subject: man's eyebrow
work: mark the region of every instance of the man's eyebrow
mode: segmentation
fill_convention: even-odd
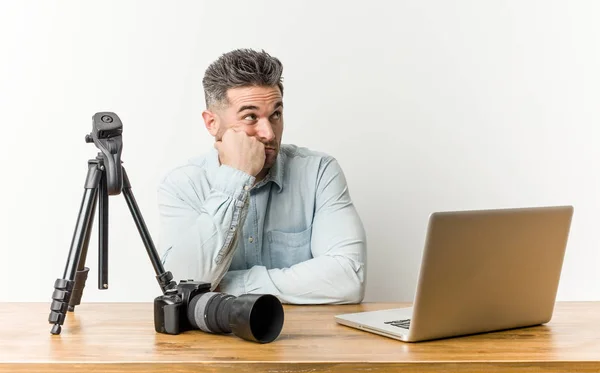
[[[239,113],[246,110],[258,110],[258,107],[251,105],[244,105],[246,106],[242,106],[238,111],[238,113]]]
[[[256,106],[252,105],[245,105],[239,108],[238,113],[242,112],[246,110],[256,110],[260,109]],[[274,109],[283,108],[283,103],[284,102],[280,101],[275,104]]]

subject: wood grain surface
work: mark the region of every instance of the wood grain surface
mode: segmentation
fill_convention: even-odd
[[[378,372],[419,372],[428,371],[451,372],[497,372],[501,371],[546,372],[600,372],[600,302],[564,302],[557,304],[553,319],[547,325],[463,337],[416,343],[406,343],[339,325],[333,319],[335,314],[408,306],[404,304],[364,303],[360,305],[328,306],[285,306],[285,321],[281,336],[270,344],[260,344],[243,340],[233,335],[215,335],[198,331],[191,331],[175,336],[155,333],[153,323],[152,303],[84,303],[68,314],[61,335],[51,335],[48,322],[49,303],[0,303],[0,314],[3,326],[0,336],[0,372],[97,372],[216,372],[225,371],[248,372],[345,372],[349,371]]]

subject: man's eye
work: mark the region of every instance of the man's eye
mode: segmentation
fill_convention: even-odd
[[[272,116],[273,119],[279,119],[281,116],[281,112],[279,111],[277,111],[273,113]]]
[[[246,115],[243,119],[247,120],[252,121],[256,120],[256,116],[253,114],[250,114]]]

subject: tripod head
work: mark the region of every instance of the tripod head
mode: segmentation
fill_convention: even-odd
[[[100,149],[103,155],[103,162],[105,169],[108,195],[117,195],[121,193],[123,185],[123,172],[121,164],[122,138],[122,123],[119,117],[113,112],[99,112],[93,115],[92,132],[84,137],[87,143],[94,143],[97,148]]]

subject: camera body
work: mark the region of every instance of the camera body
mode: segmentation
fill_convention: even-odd
[[[276,339],[280,334],[284,320],[284,312],[282,304],[276,296],[269,294],[243,294],[237,297],[233,295],[225,293],[210,291],[211,283],[189,280],[181,280],[175,287],[165,290],[163,295],[156,297],[154,301],[154,320],[156,332],[167,334],[177,334],[191,330],[199,330],[210,333],[227,334],[231,333],[243,339],[261,343],[268,343]]]
[[[181,280],[175,288],[166,290],[164,294],[155,298],[154,303],[154,322],[156,332],[168,334],[178,334],[195,328],[190,323],[187,316],[189,303],[196,296],[210,291],[211,284],[192,280]]]

